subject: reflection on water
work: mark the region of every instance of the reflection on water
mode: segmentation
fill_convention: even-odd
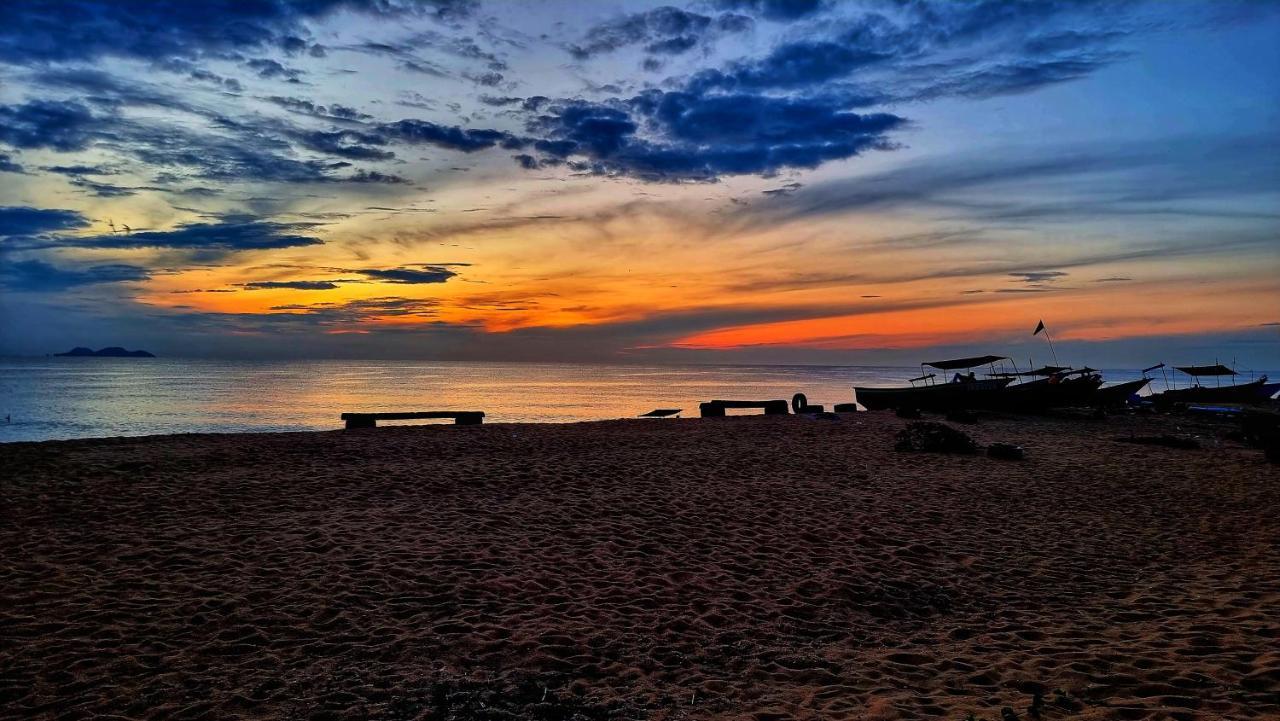
[[[41,359],[0,359],[0,442],[165,433],[310,430],[339,428],[338,414],[345,411],[484,410],[487,422],[560,422],[632,417],[657,407],[681,408],[696,416],[698,402],[715,398],[786,399],[803,391],[814,404],[851,402],[853,385],[897,385],[916,374],[917,368],[804,366],[633,366],[577,364],[455,363],[403,361],[210,361],[157,359],[49,358]],[[1139,377],[1135,372],[1106,371],[1107,380],[1118,381]]]

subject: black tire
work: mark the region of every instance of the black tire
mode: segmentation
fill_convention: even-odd
[[[801,413],[803,409],[808,406],[807,397],[802,393],[798,393],[793,396],[791,403],[791,406],[794,413]]]

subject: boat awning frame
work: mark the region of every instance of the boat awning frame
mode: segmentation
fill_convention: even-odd
[[[1175,367],[1175,369],[1193,377],[1206,376],[1231,376],[1238,375],[1237,372],[1221,364],[1209,366],[1197,366]]]
[[[983,356],[937,361],[923,363],[925,365],[942,370],[966,369],[991,364],[995,362],[1008,359],[1007,357],[988,355]]]

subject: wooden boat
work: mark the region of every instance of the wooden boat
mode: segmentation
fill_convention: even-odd
[[[856,401],[871,410],[907,408],[941,411],[955,409],[982,408],[989,407],[984,400],[999,392],[1014,380],[1008,377],[977,379],[972,372],[966,376],[958,373],[950,382],[934,382],[938,374],[926,373],[909,381],[911,385],[906,387],[854,387]],[[979,356],[966,358],[929,362],[922,364],[939,370],[966,370],[984,365],[989,365],[1007,358],[996,356]]]
[[[1026,411],[1038,411],[1050,408],[1089,405],[1095,393],[1103,383],[1101,376],[1091,373],[1081,373],[1073,374],[1057,373],[1047,378],[1020,384],[1009,386],[993,399],[999,408]]]
[[[1174,368],[1194,378],[1195,385],[1185,388],[1170,389],[1152,396],[1152,401],[1158,405],[1170,405],[1178,403],[1246,403],[1261,402],[1267,383],[1267,375],[1251,382],[1224,386],[1219,385],[1213,386],[1201,385],[1198,380],[1203,377],[1217,377],[1238,375],[1236,371],[1221,364],[1216,364],[1211,366],[1191,366]]]
[[[1118,406],[1123,404],[1149,384],[1151,379],[1147,378],[1136,380],[1096,389],[1090,398],[1089,405],[1100,407]]]

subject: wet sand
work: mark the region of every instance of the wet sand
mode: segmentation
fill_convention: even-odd
[[[906,422],[882,412],[825,421],[794,416],[544,425],[433,426],[290,434],[178,436],[0,445],[0,716],[5,718],[600,719],[825,719],[1000,718],[1004,707],[1026,720],[1038,691],[1043,719],[1280,719],[1280,471],[1215,428],[1164,418],[989,420],[966,429],[980,442],[1009,441],[1027,448],[1027,461],[893,452],[894,435]],[[1116,442],[1121,435],[1200,434],[1204,448],[1188,450]]]

